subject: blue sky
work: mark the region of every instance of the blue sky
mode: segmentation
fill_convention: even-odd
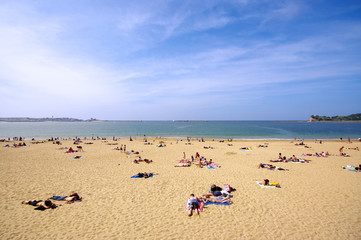
[[[77,118],[163,120],[183,119],[196,120],[302,120],[313,114],[333,116],[361,113],[361,1],[331,1],[315,0],[309,1],[263,0],[185,1],[64,1],[0,1],[0,87],[1,117],[73,117]]]

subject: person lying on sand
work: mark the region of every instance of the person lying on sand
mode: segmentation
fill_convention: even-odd
[[[205,198],[201,198],[202,202],[205,203],[211,202],[212,203],[232,203],[231,199],[227,198],[221,198],[223,199],[217,198],[211,198],[207,197]]]
[[[351,150],[355,150],[359,151],[359,148],[357,147],[353,148],[347,148]]]
[[[288,169],[286,169],[269,164],[261,163],[260,163],[258,167],[259,168],[264,168],[272,170],[278,169],[276,170],[287,170],[288,172]]]
[[[270,184],[269,179],[264,179],[262,183],[264,186],[273,186],[280,187],[279,183],[275,182],[271,182]]]
[[[145,177],[143,178],[148,178],[152,176],[153,175],[158,175],[158,173],[149,173],[145,172],[143,173],[139,173],[136,175],[137,177],[141,178]]]
[[[269,164],[260,163],[258,167],[259,168],[260,168],[275,169],[276,167],[276,166]]]
[[[190,167],[191,165],[191,163],[189,162],[181,162],[177,164],[176,163],[175,167]]]
[[[62,206],[62,204],[57,204],[50,201],[52,200],[48,199],[44,201],[42,200],[34,200],[22,201],[22,204],[26,204],[43,208],[44,209],[52,208],[53,209],[59,206]]]
[[[287,162],[286,156],[273,160],[270,160],[270,162]]]
[[[65,202],[69,204],[74,202],[76,201],[80,201],[82,200],[82,196],[81,198],[77,193],[73,193],[68,196],[63,197],[59,196],[54,196],[49,199],[51,199],[59,201],[67,201]]]

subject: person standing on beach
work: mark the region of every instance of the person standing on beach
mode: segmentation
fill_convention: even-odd
[[[185,160],[186,159],[186,155],[184,151],[183,153],[183,159]]]

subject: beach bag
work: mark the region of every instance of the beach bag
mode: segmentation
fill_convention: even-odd
[[[232,189],[230,185],[229,184],[225,184],[223,188],[223,190],[224,190],[230,193],[231,191],[232,193]]]

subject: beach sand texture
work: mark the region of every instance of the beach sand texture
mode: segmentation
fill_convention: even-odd
[[[161,148],[157,147],[160,139],[154,139],[154,145],[147,145],[140,139],[131,142],[127,139],[120,139],[116,142],[95,140],[92,145],[81,144],[85,152],[69,154],[58,147],[74,147],[73,141],[62,141],[63,145],[59,146],[50,142],[39,144],[32,144],[28,141],[26,147],[12,148],[3,147],[6,143],[0,143],[1,198],[0,239],[361,239],[361,174],[344,170],[340,166],[361,164],[361,152],[347,148],[361,147],[360,141],[351,143],[332,141],[326,141],[321,144],[312,141],[304,142],[313,148],[307,149],[289,141],[268,141],[269,148],[256,148],[265,141],[232,141],[233,146],[227,146],[228,142],[210,141],[203,142],[191,141],[193,145],[187,145],[185,140],[176,143],[176,139],[162,139],[168,146]],[[198,197],[209,190],[212,183],[221,186],[228,184],[237,189],[233,194],[233,204],[229,206],[208,205],[199,216],[188,217],[185,208],[186,200],[192,192]],[[294,153],[298,158],[302,153],[312,153],[326,151],[337,156],[340,146],[345,146],[345,150],[351,157],[330,156],[326,158],[320,157],[304,157],[311,163],[274,163],[274,165],[289,169],[289,171],[273,171],[257,168],[259,163],[270,163],[269,160],[277,158],[279,152],[290,158]],[[22,200],[35,199],[45,199],[55,195],[68,195],[74,191],[83,197],[83,201],[44,211],[33,211],[34,207],[20,204]],[[188,159],[198,151],[201,155],[218,163],[221,167],[213,170],[192,166],[188,168],[174,167],[178,160],[183,158],[184,151]],[[131,164],[135,157],[112,149],[116,147],[106,143],[127,144],[127,150],[139,151],[141,156],[153,160],[152,164]],[[280,183],[281,188],[275,189],[260,188],[255,182],[265,178]],[[146,179],[134,179],[129,177],[143,171],[160,173],[152,178]],[[240,151],[240,147],[253,146],[253,151]],[[82,159],[71,159],[77,155],[82,155]],[[202,146],[211,146],[215,149],[203,149]]]

